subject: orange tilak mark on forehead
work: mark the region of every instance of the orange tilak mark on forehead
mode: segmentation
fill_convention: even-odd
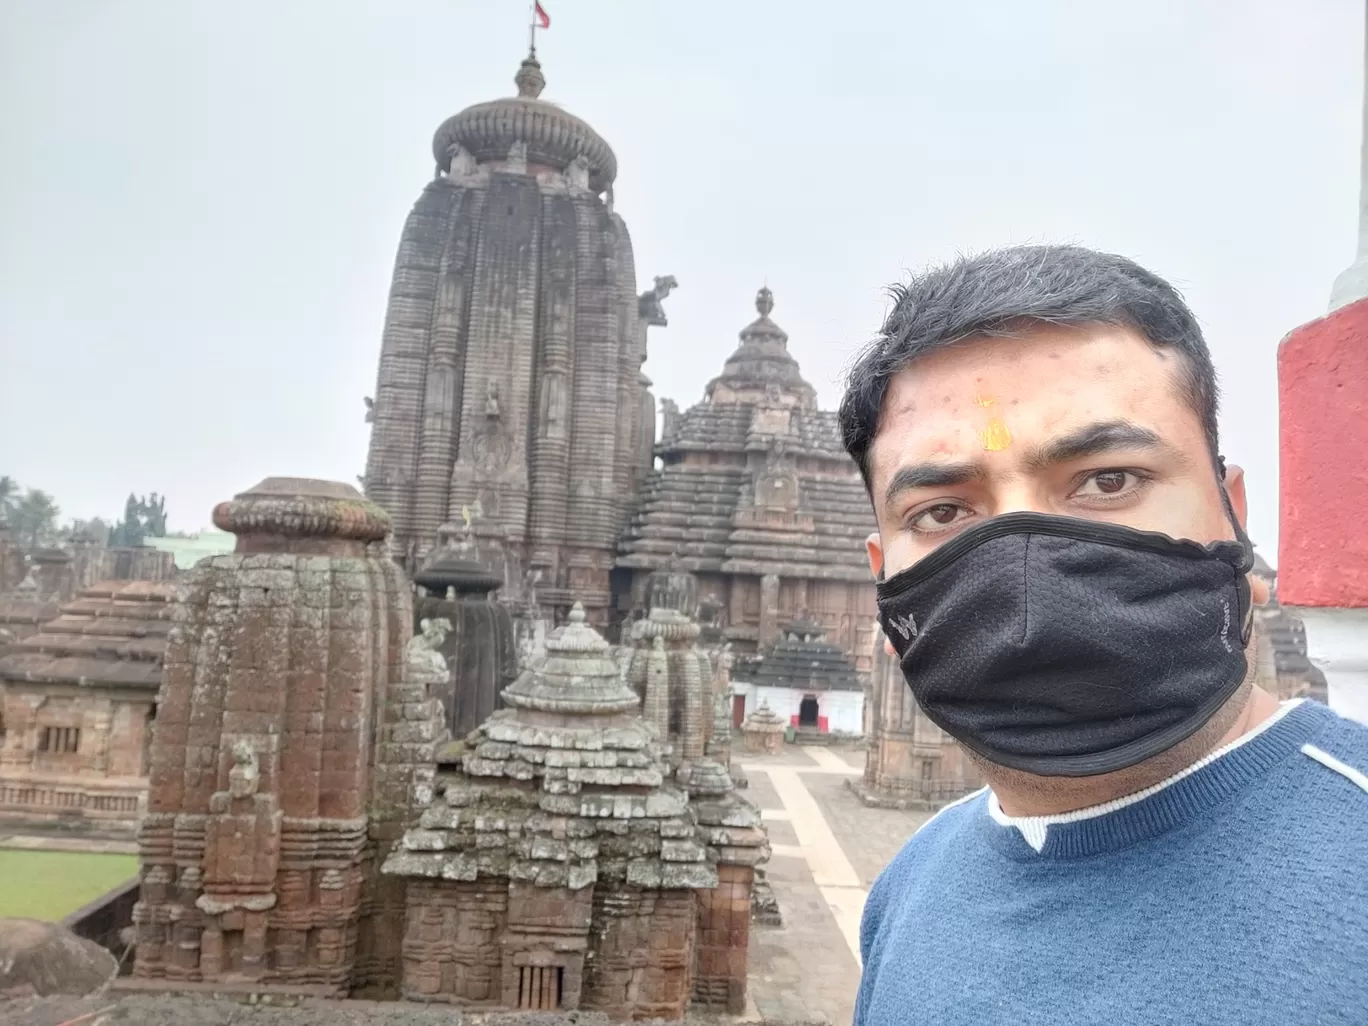
[[[1010,446],[1012,439],[1010,431],[1003,420],[998,416],[990,419],[985,427],[978,432],[978,436],[984,450],[992,452],[1002,451]]]
[[[987,408],[995,405],[997,401],[995,397],[990,396],[976,395],[974,399],[975,404],[983,408]]]

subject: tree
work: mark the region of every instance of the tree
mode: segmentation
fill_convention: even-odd
[[[51,495],[40,490],[29,488],[14,505],[9,515],[10,522],[20,541],[31,551],[54,539],[57,532],[57,523],[60,510]]]
[[[17,481],[9,476],[0,476],[0,517],[8,518],[19,498],[19,486]]]
[[[110,535],[109,544],[116,547],[143,547],[146,537],[164,537],[166,533],[165,499],[152,492],[150,497],[141,498],[131,493],[126,501],[124,519],[116,524]]]

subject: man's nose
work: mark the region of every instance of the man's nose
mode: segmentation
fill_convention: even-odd
[[[1032,512],[1048,514],[1052,511],[1043,489],[1033,486],[1033,482],[1024,479],[1006,484],[994,492],[991,516],[997,516],[1017,512]]]

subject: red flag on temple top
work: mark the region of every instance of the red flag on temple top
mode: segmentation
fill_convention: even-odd
[[[536,21],[539,27],[544,29],[549,28],[550,22],[549,16],[538,1],[534,5],[534,12]]]

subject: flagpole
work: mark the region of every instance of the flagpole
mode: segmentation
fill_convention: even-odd
[[[535,57],[535,33],[537,21],[536,14],[536,4],[534,0],[530,7],[529,40],[529,55]]]

